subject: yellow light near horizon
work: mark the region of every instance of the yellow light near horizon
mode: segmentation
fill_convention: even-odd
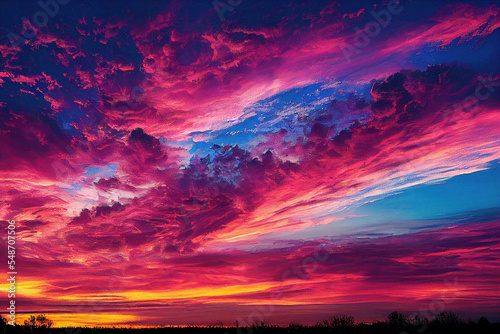
[[[209,286],[203,286],[190,289],[145,291],[147,290],[135,290],[114,292],[98,293],[62,294],[53,294],[47,295],[45,291],[53,286],[45,282],[35,280],[18,282],[16,294],[29,297],[55,301],[88,302],[110,302],[123,301],[135,302],[161,300],[198,299],[211,303],[223,302],[223,300],[232,300],[239,304],[253,303],[249,301],[244,302],[236,296],[247,293],[264,292],[277,287],[296,286],[304,284],[305,282],[298,280],[290,280],[286,282],[265,282],[248,284],[217,287]],[[278,304],[289,305],[296,303],[304,304],[304,300],[286,300],[274,301]],[[7,293],[9,284],[0,284],[0,291]],[[228,297],[222,299],[210,300],[210,297]],[[315,283],[321,283],[321,281],[307,282],[308,285]]]
[[[16,281],[16,295],[24,296],[32,298],[37,298],[55,300],[80,301],[87,301],[91,300],[98,301],[143,301],[158,300],[181,299],[187,299],[203,297],[212,297],[231,296],[240,294],[264,291],[276,287],[284,285],[279,282],[274,282],[256,283],[244,285],[238,285],[218,287],[206,286],[191,289],[163,291],[150,291],[138,290],[102,293],[93,293],[65,295],[57,294],[47,295],[44,291],[52,286],[44,281],[31,280],[33,281]],[[9,291],[9,283],[2,283],[0,286],[0,291],[5,294]]]
[[[127,322],[136,321],[140,319],[139,317],[127,314],[123,314],[81,313],[77,314],[73,313],[53,313],[45,315],[54,322],[54,327],[70,327],[68,326],[77,327],[93,327],[97,326],[101,327],[106,326],[127,326],[128,328]],[[30,314],[16,314],[16,323],[20,325],[32,315]],[[39,312],[32,314],[44,314],[43,312]]]
[[[39,297],[40,298],[47,298],[43,293],[43,287],[47,287],[50,285],[45,282],[41,281],[30,281],[16,280],[15,287],[15,294],[18,295],[25,296],[33,298]],[[2,283],[0,286],[0,293],[5,294],[9,291],[10,283]]]
[[[221,287],[203,287],[183,290],[163,291],[147,291],[139,290],[113,293],[104,295],[96,294],[78,294],[56,297],[56,299],[75,301],[94,299],[107,300],[147,301],[158,300],[183,299],[188,299],[202,297],[212,297],[229,296],[247,293],[264,291],[268,289],[283,285],[279,283],[253,283],[255,284],[241,285],[237,285]]]

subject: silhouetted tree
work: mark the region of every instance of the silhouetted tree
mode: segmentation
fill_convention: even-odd
[[[27,327],[36,328],[51,328],[53,324],[53,321],[49,319],[44,315],[39,315],[35,316],[33,315],[29,317],[29,319],[24,321],[24,325]]]
[[[429,320],[428,319],[417,314],[413,319],[410,319],[410,322],[413,327],[420,333],[421,333],[426,330],[429,324]]]
[[[36,327],[36,317],[32,315],[32,316],[29,317],[29,319],[24,321],[24,325],[27,327]]]
[[[7,325],[7,319],[6,319],[2,316],[0,314],[0,328],[2,331],[3,332]]]
[[[354,317],[345,315],[340,315],[342,316],[334,316],[330,322],[330,324],[329,322],[330,327],[337,329],[343,329],[341,330],[348,329],[354,327],[355,324]]]
[[[405,327],[409,325],[409,318],[404,314],[397,311],[393,311],[388,315],[389,324],[394,327]]]
[[[478,322],[478,326],[482,328],[486,329],[491,327],[491,323],[489,322],[487,318],[483,317],[481,317]]]
[[[454,327],[456,328],[465,322],[455,313],[453,312],[441,312],[436,316],[435,320],[438,324],[443,325],[447,327]]]

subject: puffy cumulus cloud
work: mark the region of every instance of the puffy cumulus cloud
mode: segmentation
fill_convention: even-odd
[[[40,173],[45,173],[53,176],[53,171],[41,167],[46,159],[55,158],[59,153],[64,151],[65,145],[69,144],[70,138],[62,132],[57,123],[53,118],[43,114],[38,115],[28,114],[18,114],[6,111],[1,113],[3,117],[1,137],[2,135],[2,170],[14,172],[22,168],[31,169]]]
[[[417,27],[399,30],[389,26],[383,33],[392,36],[385,44],[376,43],[361,50],[367,55],[358,55],[346,58],[344,45],[353,45],[357,32],[347,25],[338,10],[326,9],[333,17],[317,26],[321,20],[316,18],[312,19],[315,23],[307,30],[299,29],[292,24],[280,23],[273,27],[245,28],[232,24],[224,25],[222,30],[207,29],[202,33],[198,31],[181,31],[175,26],[176,10],[163,12],[144,27],[133,30],[132,35],[139,51],[144,57],[141,67],[147,75],[140,84],[140,102],[135,111],[127,110],[128,117],[127,127],[139,126],[154,134],[163,135],[182,140],[189,137],[190,132],[223,128],[226,122],[238,120],[246,106],[281,91],[327,77],[350,77],[368,81],[374,77],[381,77],[396,70],[387,59],[408,57],[410,51],[423,48],[430,44],[448,45],[458,38],[468,39],[491,34],[498,25],[497,7],[491,6],[484,15],[478,8],[464,5],[437,15],[432,27]],[[465,25],[461,23],[462,13],[474,11],[475,25]],[[364,23],[373,16],[357,23]]]
[[[303,135],[294,142],[279,141],[281,130],[273,140],[273,147],[280,147],[280,156],[268,150],[257,156],[237,146],[213,146],[214,156],[196,157],[179,173],[179,163],[166,151],[174,151],[140,128],[127,132],[103,127],[81,139],[69,137],[47,118],[45,127],[16,126],[29,143],[7,139],[23,137],[12,129],[5,131],[5,156],[27,161],[15,164],[18,173],[23,164],[39,178],[39,170],[49,173],[50,187],[56,187],[60,182],[78,181],[83,188],[72,195],[63,194],[63,202],[93,199],[98,206],[91,210],[85,208],[72,223],[84,228],[95,229],[90,222],[100,225],[103,219],[130,226],[112,237],[117,243],[103,242],[102,246],[116,249],[133,229],[141,233],[168,234],[170,246],[159,249],[191,249],[195,245],[213,240],[239,241],[272,232],[300,229],[329,221],[314,218],[329,210],[335,211],[345,206],[370,197],[400,189],[402,181],[418,176],[417,183],[454,175],[466,169],[476,169],[495,158],[495,146],[488,143],[495,139],[494,125],[497,120],[494,98],[468,113],[452,107],[473,92],[478,81],[470,71],[458,66],[435,66],[423,71],[402,71],[373,84],[370,117],[360,122],[356,121],[347,129],[339,131],[327,121],[335,115],[335,108],[312,120]],[[82,176],[89,166],[104,166],[117,164],[116,176],[97,180],[92,176]],[[463,159],[462,168],[434,166],[445,166],[456,159]],[[41,167],[48,159],[59,160],[49,169]],[[480,147],[484,154],[476,159],[470,157],[478,152],[473,147]],[[364,103],[351,104],[354,109],[367,109]],[[297,163],[290,162],[286,155],[297,157]],[[429,158],[441,150],[443,154],[433,160]],[[482,138],[474,135],[478,130],[484,131]],[[131,220],[131,216],[143,215],[141,219]],[[18,154],[21,150],[26,153],[21,158]],[[23,147],[37,148],[30,152]],[[49,132],[51,123],[55,134]],[[367,194],[361,189],[371,189]]]
[[[278,24],[261,26],[239,25],[234,22],[215,28],[203,20],[197,29],[180,28],[178,24],[185,14],[181,4],[174,1],[149,21],[131,26],[129,15],[121,21],[113,19],[106,23],[102,19],[81,17],[76,27],[64,22],[59,23],[60,34],[41,30],[24,48],[32,50],[47,49],[52,60],[67,69],[64,78],[57,78],[60,85],[66,84],[66,80],[84,90],[89,89],[101,98],[85,101],[77,97],[62,102],[60,97],[45,93],[47,100],[57,108],[70,103],[90,103],[105,112],[111,125],[131,131],[138,126],[155,135],[162,135],[177,139],[187,139],[192,132],[224,127],[226,122],[238,120],[245,108],[252,103],[281,91],[313,81],[327,78],[348,76],[365,80],[386,75],[397,70],[388,57],[403,59],[411,52],[432,44],[446,46],[458,38],[466,40],[491,34],[498,25],[498,10],[494,5],[484,9],[469,5],[455,6],[434,15],[432,25],[400,28],[398,23],[389,26],[381,33],[392,36],[386,43],[372,43],[361,51],[367,55],[358,55],[347,62],[341,45],[352,44],[357,32],[352,28],[374,19],[365,14],[370,8],[347,11],[336,4],[317,4],[318,8],[301,5],[292,6]],[[473,24],[462,24],[463,13],[474,16]],[[343,18],[345,13],[349,17],[366,17],[359,21],[349,23]]]
[[[412,185],[459,174],[468,169],[479,170],[487,162],[498,158],[495,143],[498,139],[493,124],[498,124],[497,109],[497,96],[467,112],[456,106],[473,93],[480,83],[476,76],[462,67],[450,66],[435,66],[423,71],[402,71],[373,84],[370,116],[361,122],[355,121],[349,128],[338,131],[334,125],[328,125],[324,114],[312,120],[304,135],[291,142],[283,140],[285,132],[282,130],[271,137],[269,147],[280,147],[280,156],[275,158],[286,160],[292,158],[299,161],[289,165],[294,167],[281,174],[270,187],[267,183],[261,192],[265,200],[248,216],[235,222],[233,230],[219,236],[230,239],[247,234],[256,236],[272,231],[303,228],[321,222],[321,219],[305,219],[304,213],[314,216],[331,211],[330,215],[347,205]],[[483,157],[474,158],[478,151],[482,151]],[[265,142],[258,145],[264,148],[269,146]],[[482,135],[478,138],[477,131],[482,131]]]
[[[237,146],[213,146],[214,156],[196,157],[179,173],[179,164],[170,163],[167,148],[156,138],[138,128],[117,138],[97,137],[73,154],[81,160],[79,164],[117,164],[116,176],[92,181],[90,177],[82,182],[98,195],[97,207],[85,209],[64,228],[54,233],[74,240],[75,247],[81,247],[83,252],[102,247],[109,254],[117,251],[130,252],[143,245],[153,253],[190,252],[200,247],[217,247],[218,242],[231,243],[254,238],[270,232],[296,230],[327,222],[315,216],[338,210],[347,205],[414,184],[457,174],[466,169],[478,169],[487,161],[495,160],[495,147],[487,145],[496,135],[491,124],[489,129],[482,124],[498,122],[493,100],[469,112],[451,109],[454,102],[466,97],[473,90],[475,77],[463,68],[452,66],[436,66],[422,72],[403,71],[373,84],[372,93],[371,116],[362,123],[356,122],[348,129],[335,134],[335,126],[322,123],[329,118],[324,115],[312,120],[304,136],[291,145],[286,142],[274,143],[299,157],[299,162],[293,163],[268,151],[257,157]],[[477,151],[466,148],[464,144],[481,146],[485,156],[464,160],[461,169],[444,166],[465,154],[473,155]],[[488,132],[478,139],[472,127],[467,134],[461,130],[466,123]],[[453,76],[469,82],[458,89]],[[428,158],[440,150],[446,152],[433,161]],[[442,98],[456,95],[451,101]],[[441,133],[428,130],[440,128]],[[407,182],[416,175],[417,181]],[[113,190],[116,196],[108,197]]]

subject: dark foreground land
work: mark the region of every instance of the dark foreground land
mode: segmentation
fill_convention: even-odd
[[[354,328],[346,329],[336,329],[324,327],[312,326],[289,325],[285,327],[269,326],[239,327],[173,327],[151,328],[67,328],[37,329],[27,328],[23,326],[17,326],[12,328],[8,328],[3,333],[16,333],[71,334],[118,334],[122,333],[145,334],[158,334],[162,333],[183,334],[191,333],[206,334],[262,334],[308,333],[343,333],[347,334],[351,333],[362,334],[378,333],[397,334],[445,334],[449,333],[486,334],[496,334],[500,333],[500,324],[494,324],[490,327],[466,326],[462,326],[459,328],[429,328],[421,332],[417,330],[409,328],[399,330],[380,324],[373,325],[358,325]]]
[[[319,334],[323,333],[384,334],[487,334],[500,334],[500,323],[490,323],[486,318],[482,318],[478,321],[464,320],[452,313],[443,312],[431,320],[417,317],[411,319],[400,313],[394,312],[389,315],[388,320],[371,323],[356,323],[353,317],[347,316],[337,316],[312,326],[306,326],[295,324],[284,326],[267,325],[263,323],[259,325],[232,327],[215,326],[201,327],[162,327],[154,328],[94,327],[83,327],[51,328],[52,322],[44,316],[33,317],[33,323],[26,322],[24,326],[11,326],[0,322],[0,333],[65,334],[119,334],[123,333],[144,334],[158,334],[162,333],[181,334],[191,333],[208,334],[258,334],[315,333]],[[37,323],[36,319],[46,320]]]

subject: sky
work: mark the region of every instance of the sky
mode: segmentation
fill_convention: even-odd
[[[19,324],[31,314],[45,313],[58,326],[72,325],[139,326],[236,324],[313,324],[338,314],[350,314],[358,321],[382,320],[393,310],[431,318],[441,311],[454,311],[466,318],[500,321],[500,9],[496,1],[307,1],[293,0],[261,1],[242,0],[104,1],[77,0],[1,1],[0,6],[0,219],[16,221],[16,311]],[[0,305],[8,305],[7,284],[1,283]],[[7,249],[7,229],[0,236],[2,248]]]

